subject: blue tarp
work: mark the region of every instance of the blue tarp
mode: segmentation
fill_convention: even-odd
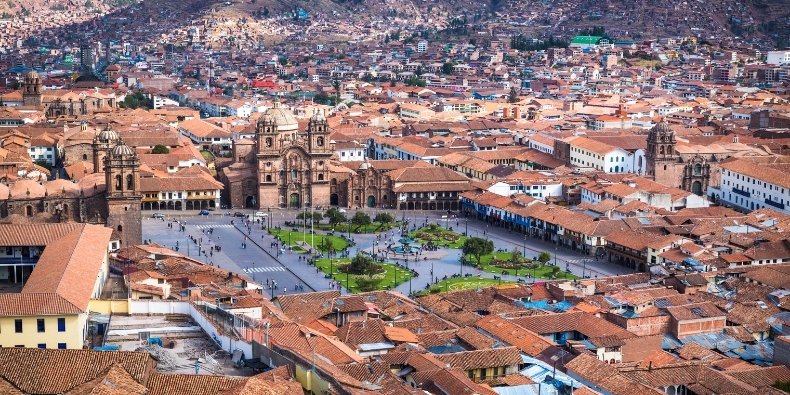
[[[520,304],[525,307],[531,309],[537,309],[551,311],[560,312],[564,312],[570,309],[574,304],[568,301],[561,301],[554,304],[549,304],[547,300],[538,300],[540,301],[518,302],[516,304]]]

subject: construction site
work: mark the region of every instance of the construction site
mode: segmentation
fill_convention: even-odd
[[[129,316],[113,315],[108,328],[103,345],[95,349],[147,352],[157,361],[157,370],[162,372],[242,376],[251,376],[261,370],[259,366],[238,350],[222,350],[217,341],[209,335],[187,315],[175,314],[163,315],[135,315]]]

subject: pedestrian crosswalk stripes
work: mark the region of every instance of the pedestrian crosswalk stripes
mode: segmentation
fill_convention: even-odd
[[[215,225],[197,225],[195,226],[199,229],[206,229],[215,228],[213,229],[222,228],[232,228],[233,226],[234,225],[226,224],[219,224]]]
[[[284,267],[279,266],[277,267],[259,267],[243,268],[244,272],[249,273],[257,273],[270,272],[285,271]]]

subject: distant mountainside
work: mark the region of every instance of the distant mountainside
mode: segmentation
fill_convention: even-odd
[[[728,38],[759,44],[764,47],[790,45],[790,0],[522,0],[276,0],[0,0],[0,13],[7,17],[66,12],[77,17],[83,22],[92,15],[107,14],[129,18],[127,26],[134,27],[138,22],[142,25],[158,18],[188,22],[209,9],[226,18],[264,18],[289,17],[301,9],[311,16],[325,21],[342,20],[364,23],[376,20],[415,20],[411,25],[429,30],[436,28],[437,21],[464,20],[471,26],[465,32],[472,35],[488,26],[504,32],[522,31],[526,34],[536,36],[554,35],[567,38],[581,31],[601,25],[611,37],[637,40],[656,37],[694,35],[712,41]]]

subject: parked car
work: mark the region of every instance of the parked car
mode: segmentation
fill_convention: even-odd
[[[255,217],[268,217],[268,213],[263,212],[259,211],[254,214]]]
[[[239,211],[233,213],[234,218],[235,217],[243,217],[247,216],[242,212],[237,212]]]
[[[209,211],[204,209],[205,210],[201,210],[198,214],[202,216],[207,216],[209,215]]]
[[[160,212],[157,212],[152,215],[152,218],[159,219],[164,219],[165,217],[165,215],[164,214]]]

